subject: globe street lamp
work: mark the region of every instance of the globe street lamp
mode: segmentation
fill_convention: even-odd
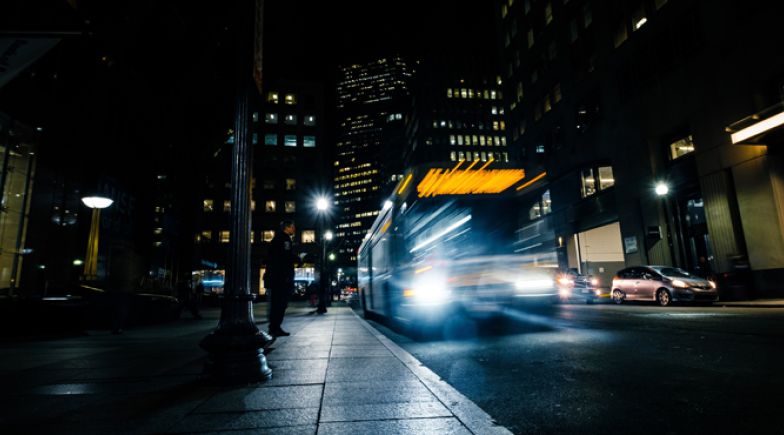
[[[105,197],[97,196],[88,196],[81,199],[84,205],[92,209],[92,214],[90,232],[88,237],[87,248],[84,264],[84,271],[83,275],[85,280],[92,281],[97,279],[97,265],[99,241],[100,217],[101,210],[110,206],[113,204],[113,200]]]
[[[667,242],[669,249],[672,266],[676,267],[677,265],[672,237],[669,203],[667,197],[670,190],[668,184],[664,182],[657,182],[654,189],[657,196],[661,198],[664,210],[666,226],[667,226]]]

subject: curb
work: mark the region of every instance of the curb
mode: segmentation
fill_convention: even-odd
[[[723,303],[719,302],[719,303],[715,305],[728,308],[738,307],[759,308],[784,308],[784,304],[763,304],[745,303],[741,302],[737,303]]]
[[[377,330],[351,309],[352,313],[369,332],[375,337],[418,378],[433,395],[471,432],[475,434],[512,435],[511,431],[499,425],[484,411],[469,399],[463,395],[425,366],[413,356]]]

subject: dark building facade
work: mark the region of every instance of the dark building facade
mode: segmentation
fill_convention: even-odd
[[[277,81],[267,86],[262,95],[257,97],[256,107],[253,111],[253,132],[252,231],[251,284],[254,291],[264,295],[263,277],[269,244],[282,220],[293,220],[297,227],[295,241],[297,253],[306,253],[305,262],[295,273],[298,286],[303,286],[317,278],[317,263],[321,261],[323,232],[327,225],[316,209],[316,198],[328,194],[329,184],[325,159],[324,112],[323,90],[320,85],[306,82]],[[225,144],[212,155],[215,165],[208,178],[197,225],[194,274],[203,280],[206,287],[218,292],[222,291],[230,237],[230,186],[227,175],[234,132],[228,129]]]
[[[410,81],[414,73],[412,66],[399,57],[388,57],[365,63],[339,67],[337,85],[337,122],[335,154],[333,164],[333,179],[335,230],[336,235],[335,250],[337,254],[336,264],[346,269],[349,276],[356,267],[356,256],[357,250],[380,210],[387,187],[397,182],[401,176],[405,143],[403,132],[404,113],[408,106]]]
[[[406,167],[435,162],[468,162],[493,160],[499,163],[515,162],[518,156],[509,154],[501,78],[494,75],[490,77],[477,73],[456,74],[453,70],[447,71],[426,67],[420,69],[413,87],[413,98],[406,124],[408,143],[405,156]]]
[[[541,252],[563,267],[575,267],[609,282],[614,272],[625,266],[644,264],[674,265],[717,279],[725,297],[747,297],[752,286],[760,297],[781,292],[780,282],[784,274],[784,197],[782,187],[781,135],[772,121],[765,125],[771,129],[739,140],[735,133],[781,112],[784,59],[777,47],[778,6],[759,2],[705,2],[686,0],[661,0],[622,2],[503,0],[496,5],[511,147],[521,151],[529,174],[542,174],[542,178],[521,191],[523,239],[550,248]],[[736,122],[760,112],[758,117]]]

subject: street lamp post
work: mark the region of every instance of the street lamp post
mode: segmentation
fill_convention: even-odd
[[[316,312],[320,314],[326,313],[326,297],[327,286],[326,279],[326,244],[333,238],[333,232],[326,230],[326,226],[325,222],[329,204],[327,199],[323,197],[319,197],[316,202],[316,207],[319,219],[319,225],[322,236],[321,238],[322,252],[320,268],[319,289],[319,300]]]
[[[88,196],[81,199],[85,206],[92,209],[91,225],[87,245],[87,249],[84,264],[84,270],[83,275],[85,280],[89,281],[93,281],[97,279],[97,269],[100,223],[100,216],[101,210],[110,206],[113,204],[113,200],[105,197],[97,196]]]
[[[655,194],[661,198],[663,206],[667,231],[666,233],[667,237],[667,242],[671,258],[672,267],[677,267],[678,263],[675,254],[673,243],[672,231],[670,221],[670,214],[669,205],[667,197],[670,190],[668,185],[663,182],[658,182],[655,186]]]
[[[274,340],[270,335],[258,329],[253,318],[253,301],[255,297],[250,285],[250,236],[251,218],[250,195],[251,171],[250,123],[251,57],[252,53],[250,48],[252,21],[257,15],[253,13],[255,1],[244,0],[236,6],[237,80],[238,87],[235,102],[235,118],[234,125],[235,143],[232,151],[231,194],[231,225],[229,255],[226,270],[226,283],[221,300],[221,315],[217,328],[200,341],[200,346],[208,352],[208,358],[205,364],[205,372],[218,382],[233,384],[261,381],[271,378],[272,374],[262,350]],[[258,1],[260,9],[264,3]]]

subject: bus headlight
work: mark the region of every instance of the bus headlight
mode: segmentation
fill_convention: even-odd
[[[414,298],[417,302],[429,304],[445,302],[449,298],[450,294],[445,281],[436,277],[428,277],[428,278],[417,280],[411,289],[404,290],[404,296]]]

